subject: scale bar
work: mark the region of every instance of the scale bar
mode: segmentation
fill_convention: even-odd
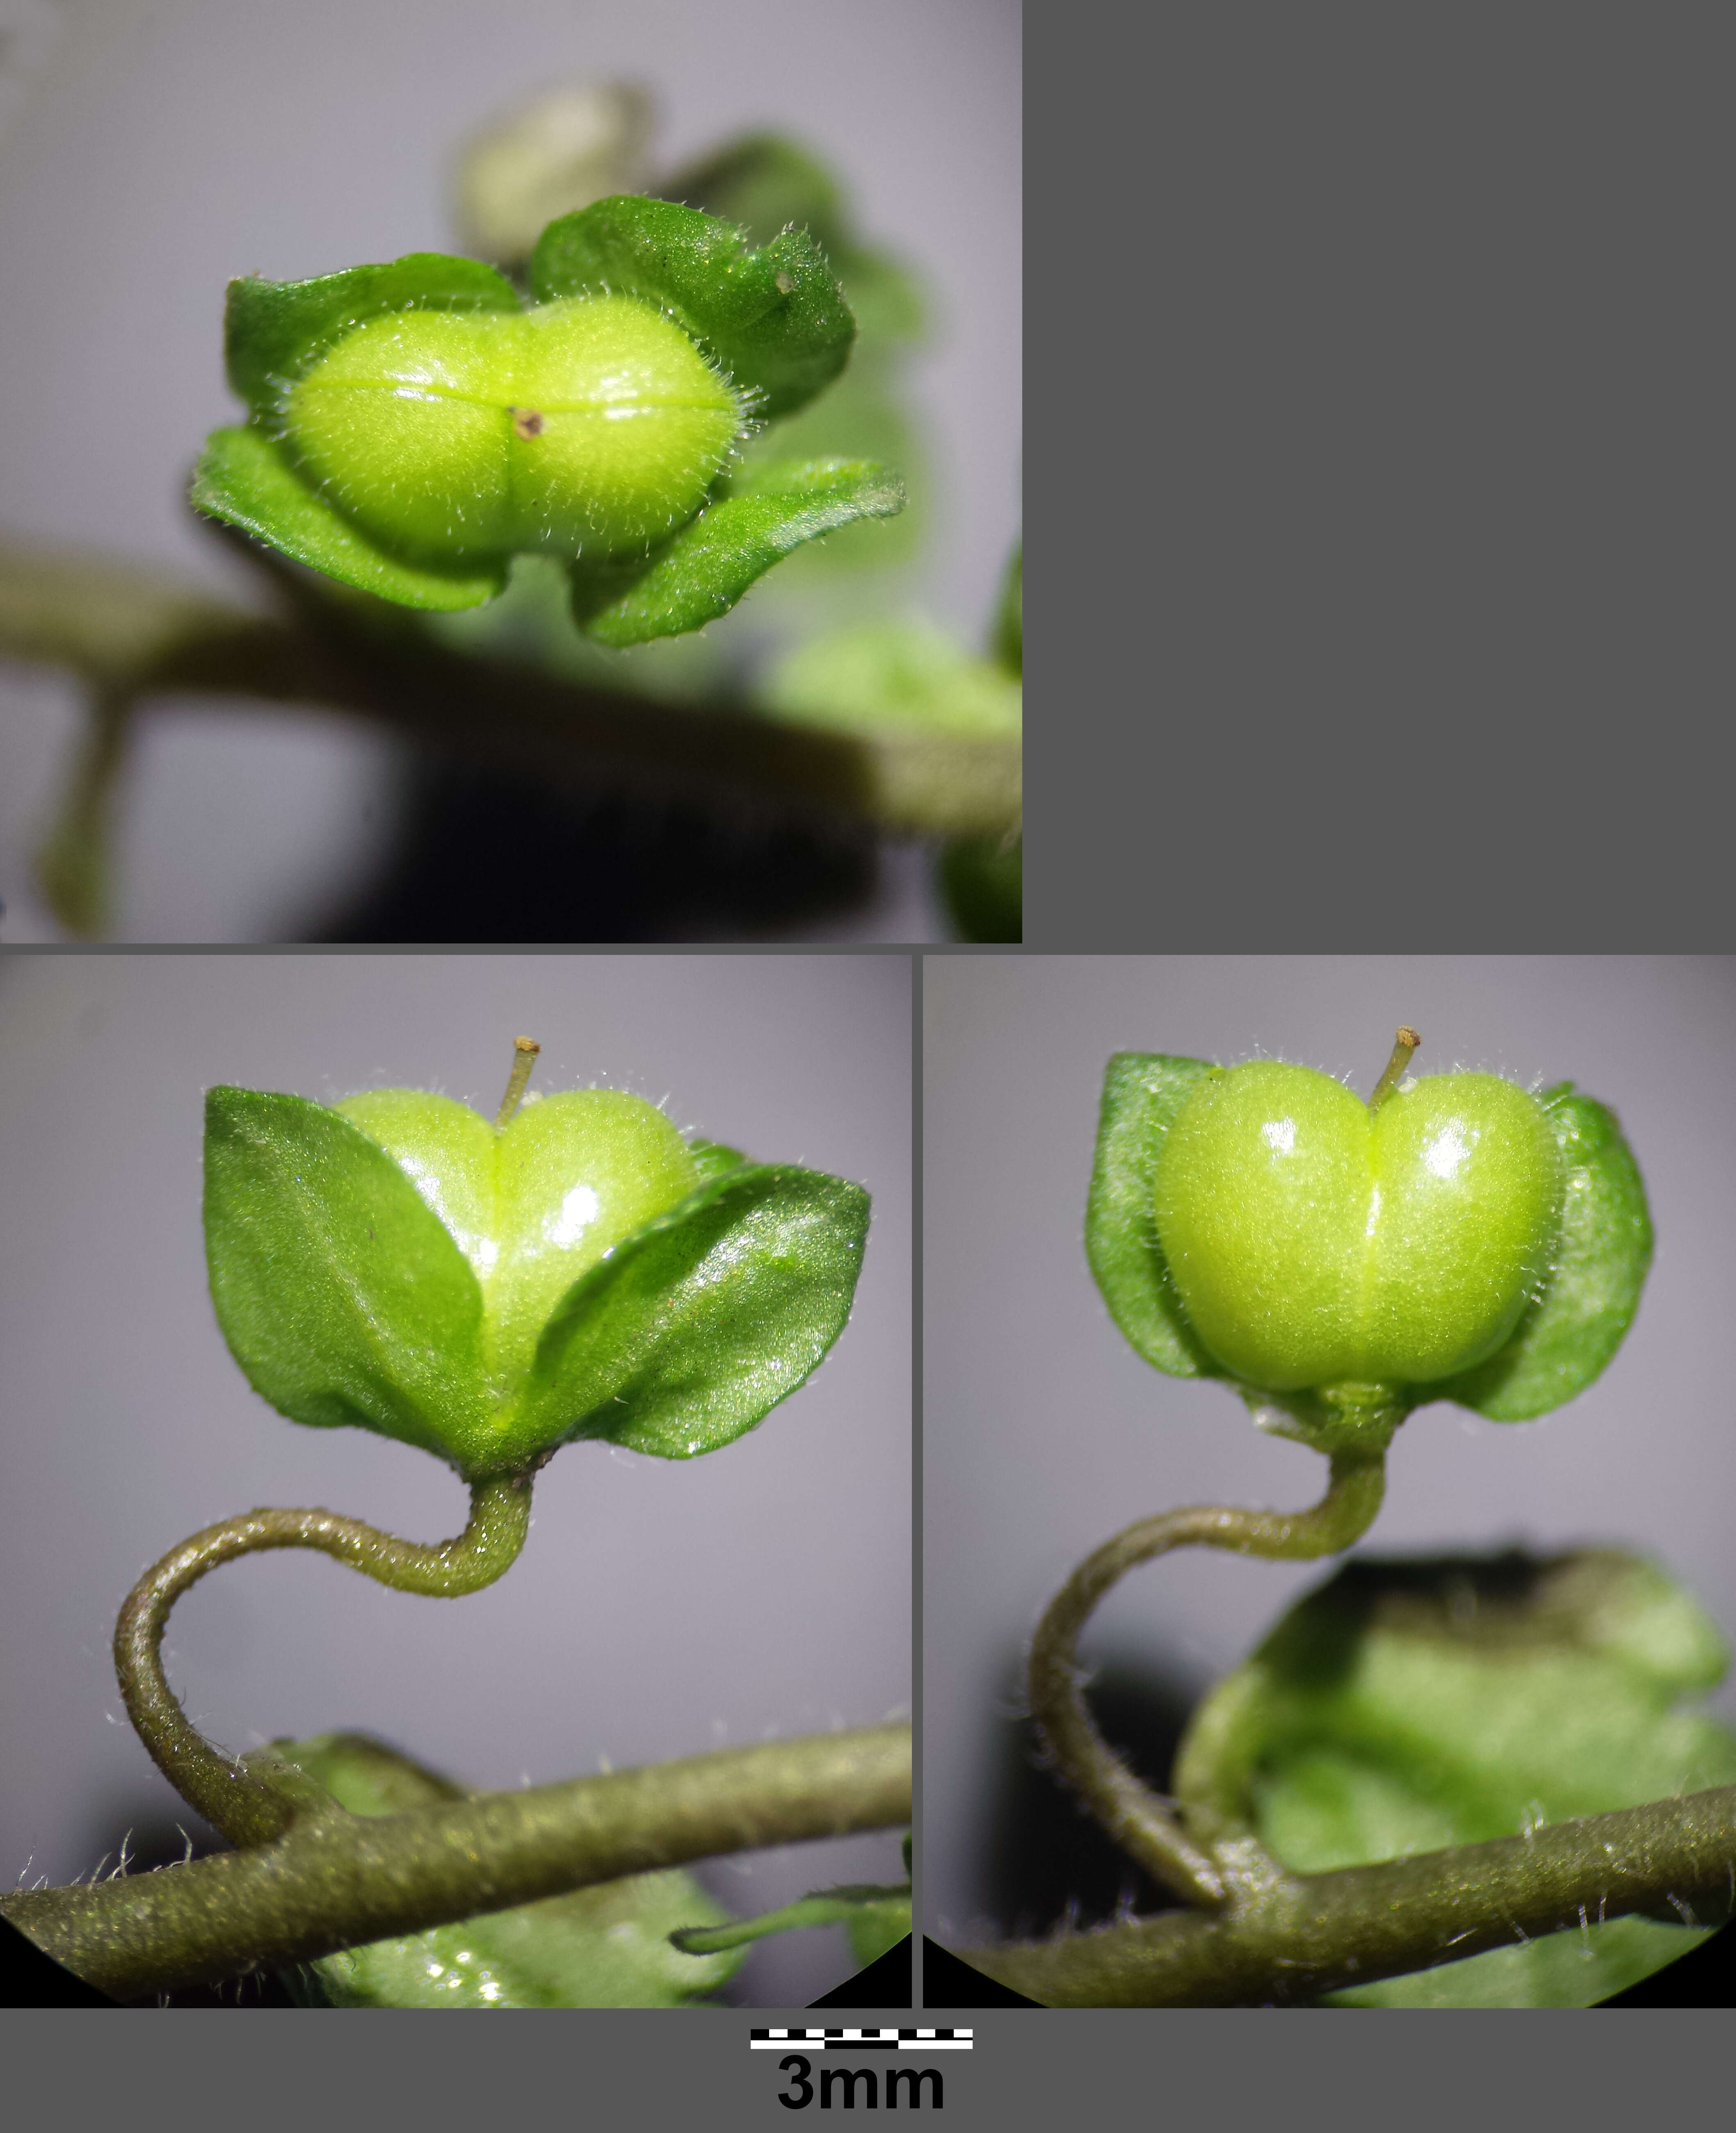
[[[972,2029],[911,2027],[908,2028],[866,2027],[860,2028],[754,2028],[750,2032],[750,2049],[784,2049],[794,2044],[813,2049],[927,2051],[974,2049],[974,2032]]]

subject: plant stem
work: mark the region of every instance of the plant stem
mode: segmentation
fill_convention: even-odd
[[[901,1825],[910,1818],[909,1728],[890,1725],[768,1744],[560,1784],[442,1803],[383,1818],[344,1816],[293,1827],[273,1843],[124,1880],[22,1894],[0,1899],[0,1913],[88,1981],[119,1999],[273,1967],[563,1893],[572,1889],[728,1852]]]
[[[256,1760],[251,1768],[215,1748],[191,1724],[168,1684],[160,1649],[169,1613],[181,1594],[217,1565],[249,1553],[295,1546],[316,1549],[393,1588],[432,1596],[457,1596],[482,1589],[502,1575],[521,1553],[528,1528],[532,1476],[524,1475],[473,1484],[470,1520],[460,1537],[433,1546],[403,1540],[362,1522],[318,1509],[259,1509],[196,1532],[152,1567],[130,1592],[117,1621],[113,1657],[128,1717],[158,1767],[185,1799],[234,1844],[267,1842],[282,1833],[322,1795],[281,1768]]]
[[[1211,1907],[1226,1903],[1232,1893],[1222,1865],[1189,1841],[1164,1801],[1138,1779],[1097,1733],[1082,1692],[1075,1650],[1079,1634],[1101,1599],[1128,1570],[1180,1546],[1202,1545],[1278,1559],[1311,1558],[1340,1552],[1365,1534],[1379,1509],[1384,1489],[1384,1456],[1333,1455],[1327,1492],[1315,1506],[1295,1513],[1255,1512],[1228,1507],[1189,1507],[1140,1520],[1099,1548],[1078,1567],[1046,1611],[1033,1642],[1029,1671],[1030,1708],[1058,1772],[1121,1847],[1189,1903]],[[1267,1863],[1251,1858],[1243,1863],[1257,1869]]]
[[[79,747],[55,820],[33,855],[33,870],[46,902],[69,931],[83,938],[95,938],[106,929],[113,903],[114,823],[133,724],[132,696],[123,686],[98,682],[93,686],[87,731]]]
[[[1550,1933],[1638,1913],[1674,1924],[1718,1924],[1736,1904],[1736,1787],[1729,1787],[1537,1829],[1524,1836],[1321,1875],[1288,1877],[1256,1900],[1211,1916],[1178,1912],[1049,1941],[969,1950],[966,1959],[986,1975],[1047,2005],[1217,2006],[1295,2004],[1335,1990],[1414,1972]]]
[[[687,792],[715,805],[721,793],[826,811],[899,835],[1003,836],[1020,820],[1020,762],[1018,740],[896,729],[855,734],[779,722],[728,703],[666,703],[436,643],[395,615],[382,628],[375,604],[321,592],[252,541],[205,521],[288,596],[282,619],[252,614],[113,561],[46,556],[0,543],[0,655],[65,668],[126,691],[146,710],[153,696],[213,700],[228,717],[260,702],[340,713],[383,724],[452,757],[591,786],[601,778],[624,790]]]

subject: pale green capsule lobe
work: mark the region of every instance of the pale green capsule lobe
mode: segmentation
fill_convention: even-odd
[[[372,319],[347,335],[294,386],[284,403],[285,441],[330,503],[381,543],[431,561],[451,561],[543,547],[594,558],[633,552],[673,532],[697,509],[743,429],[741,402],[684,331],[645,302],[621,296],[557,301],[520,313],[407,311]]]
[[[524,1382],[543,1326],[567,1290],[626,1236],[680,1201],[701,1182],[700,1168],[668,1118],[646,1100],[623,1091],[571,1091],[528,1104],[502,1131],[453,1099],[412,1090],[383,1090],[352,1096],[335,1107],[393,1158],[464,1253],[482,1289],[484,1360],[496,1398],[505,1404]]]
[[[1556,1140],[1541,1104],[1518,1086],[1491,1075],[1459,1074],[1425,1078],[1390,1094],[1377,1114],[1332,1078],[1299,1066],[1261,1062],[1210,1076],[1188,1100],[1167,1138],[1157,1166],[1155,1210],[1160,1240],[1179,1296],[1198,1336],[1228,1371],[1251,1385],[1279,1393],[1344,1384],[1424,1385],[1483,1360],[1507,1340],[1548,1271],[1560,1225],[1562,1177]]]

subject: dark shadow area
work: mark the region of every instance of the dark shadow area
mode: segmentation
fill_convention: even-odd
[[[793,819],[746,802],[728,813],[683,802],[566,789],[501,769],[425,763],[412,767],[401,826],[376,885],[308,936],[329,943],[431,942],[612,943],[778,938],[798,927],[861,910],[874,895],[879,871],[873,835]]]
[[[1043,1765],[1034,1726],[1028,1719],[1006,1726],[989,1824],[986,1861],[986,1903],[1007,1938],[1040,1938],[1063,1924],[1087,1928],[1131,1912],[1140,1915],[1176,1907],[1173,1898],[1121,1851]],[[1199,1692],[1195,1684],[1150,1664],[1112,1660],[1099,1669],[1088,1689],[1092,1712],[1103,1736],[1155,1790],[1165,1789],[1176,1748]]]

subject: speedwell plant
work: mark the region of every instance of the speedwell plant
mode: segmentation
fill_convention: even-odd
[[[312,1548],[397,1590],[453,1598],[494,1583],[525,1546],[534,1476],[562,1445],[589,1438],[681,1461],[718,1451],[754,1428],[820,1365],[848,1319],[869,1225],[869,1196],[852,1182],[682,1135],[662,1110],[634,1095],[592,1087],[523,1101],[538,1046],[519,1038],[506,1095],[494,1118],[422,1090],[375,1090],[327,1106],[296,1095],[219,1086],[206,1098],[205,1225],[212,1297],[224,1337],[251,1385],[284,1416],[309,1427],[361,1427],[449,1463],[470,1490],[470,1519],[456,1539],[426,1546],[326,1510],[258,1509],[196,1533],[144,1574],[121,1610],[114,1654],[127,1712],[163,1774],[237,1851],[136,1879],[12,1896],[5,1914],[70,1968],[119,1997],[276,1967],[314,2005],[685,2005],[722,1985],[757,1932],[825,1919],[846,1922],[862,1960],[908,1929],[908,1887],[842,1890],[798,1915],[739,1926],[682,1871],[682,1862],[723,1851],[896,1824],[909,1818],[908,1733],[896,1726],[789,1741],[503,1796],[476,1796],[374,1740],[340,1734],[233,1757],[198,1732],[167,1683],[161,1645],[175,1601],[217,1565],[263,1549]]]
[[[1714,1625],[1656,1566],[1614,1550],[1353,1563],[1300,1603],[1196,1711],[1160,1796],[1099,1735],[1083,1694],[1076,1644],[1096,1605],[1128,1569],[1184,1544],[1289,1560],[1346,1550],[1375,1520],[1393,1435],[1417,1408],[1444,1399],[1500,1423],[1530,1421],[1572,1399],[1608,1365],[1637,1312],[1653,1239],[1640,1173],[1613,1112],[1566,1081],[1536,1092],[1486,1072],[1410,1076],[1419,1034],[1406,1026],[1366,1102],[1329,1076],[1270,1060],[1224,1068],[1194,1057],[1124,1052],[1108,1066],[1086,1221],[1088,1262],[1117,1328],[1154,1368],[1233,1389],[1262,1427],[1315,1448],[1329,1463],[1323,1500],[1296,1514],[1198,1506],[1140,1520],[1082,1563],[1044,1615],[1030,1655],[1030,1708],[1058,1774],[1126,1853],[1174,1896],[1179,1909],[1041,1943],[972,1950],[972,1963],[1028,1996],[1054,2005],[1591,2005],[1677,1957],[1728,1914],[1736,1864],[1736,1737],[1682,1702],[1716,1685],[1729,1658]]]

